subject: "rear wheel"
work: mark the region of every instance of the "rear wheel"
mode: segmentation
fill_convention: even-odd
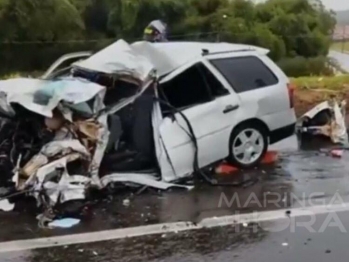
[[[267,131],[262,126],[249,124],[245,125],[242,125],[235,129],[231,135],[230,144],[230,154],[228,160],[231,164],[241,168],[249,168],[257,165],[260,163],[266,152],[268,147],[268,140]]]

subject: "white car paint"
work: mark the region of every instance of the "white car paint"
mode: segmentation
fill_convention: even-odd
[[[219,97],[213,101],[181,111],[187,117],[191,124],[198,142],[198,161],[199,167],[203,167],[222,159],[226,158],[229,154],[229,144],[230,136],[235,127],[242,122],[249,119],[258,119],[264,122],[268,127],[270,131],[294,124],[296,120],[294,109],[290,108],[288,91],[286,87],[289,81],[285,75],[266,55],[265,50],[238,51],[225,53],[226,49],[221,53],[216,49],[217,54],[201,56],[197,57],[176,70],[161,81],[167,82],[187,69],[198,62],[202,62],[214,75],[231,94]],[[172,181],[186,176],[193,171],[193,166],[195,149],[191,140],[188,134],[189,131],[186,123],[180,113],[175,113],[176,122],[169,118],[164,118],[160,126],[160,133],[162,141],[167,152],[159,160],[162,174],[162,178],[166,181]],[[210,62],[211,59],[235,57],[240,57],[243,56],[254,56],[260,59],[277,77],[279,81],[276,85],[268,87],[237,94],[223,76]],[[229,104],[238,109],[226,114],[221,113]],[[179,44],[185,49],[183,43]],[[169,159],[172,159],[169,165]]]

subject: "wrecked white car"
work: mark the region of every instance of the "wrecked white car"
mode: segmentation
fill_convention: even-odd
[[[24,191],[35,197],[40,206],[51,207],[67,202],[86,199],[86,189],[91,187],[104,188],[111,183],[133,184],[165,189],[179,184],[173,184],[203,168],[224,159],[240,167],[250,167],[260,163],[269,145],[293,135],[296,122],[292,94],[287,77],[267,56],[268,51],[257,47],[222,43],[156,43],[140,42],[130,45],[121,40],[91,56],[88,52],[81,55],[89,58],[73,64],[71,68],[55,72],[52,67],[43,79],[16,79],[0,81],[0,112],[3,118],[1,129],[0,187],[15,185],[16,191]]]

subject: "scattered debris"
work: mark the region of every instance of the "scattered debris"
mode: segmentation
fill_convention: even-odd
[[[92,255],[98,256],[98,253],[95,251],[91,252],[94,254]]]
[[[287,242],[285,242],[281,244],[283,245],[281,246],[287,247],[289,244]]]
[[[347,132],[345,119],[346,113],[346,100],[339,103],[334,99],[330,99],[332,100],[322,102],[302,116],[298,121],[297,126],[297,133],[302,136],[315,136],[319,135],[324,136],[330,138],[333,143],[338,144],[348,145],[348,136]]]
[[[324,252],[328,254],[332,252],[330,251],[332,250],[328,249]]]
[[[289,210],[288,210],[285,212],[287,216],[290,216],[291,215],[291,211]]]
[[[79,219],[65,218],[60,220],[55,220],[49,223],[48,226],[51,228],[70,228],[80,223],[80,221]]]
[[[246,227],[244,228],[248,227],[248,223],[243,223],[243,225],[242,223],[243,227]]]
[[[219,175],[231,175],[236,173],[240,170],[238,168],[228,163],[224,162],[220,164],[215,168],[215,173]],[[262,164],[266,165],[270,165],[275,163],[279,160],[279,156],[277,151],[268,151],[265,155],[261,162]],[[262,172],[262,173],[266,173],[263,169]]]
[[[265,155],[261,163],[266,165],[270,165],[276,163],[279,159],[279,155],[277,151],[268,151]]]
[[[219,175],[230,175],[235,173],[240,170],[239,169],[231,165],[226,163],[221,163],[223,164],[218,165],[215,170],[215,173]]]
[[[129,199],[125,199],[124,201],[123,199],[123,205],[128,207],[130,204],[130,200]]]
[[[331,156],[337,158],[341,158],[343,155],[343,150],[337,149],[333,149],[335,150],[331,150]]]
[[[0,211],[8,212],[13,210],[15,206],[16,205],[11,203],[6,199],[2,199],[4,200],[0,200]]]

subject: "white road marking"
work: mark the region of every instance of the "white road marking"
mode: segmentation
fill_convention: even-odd
[[[82,244],[121,239],[127,238],[170,233],[202,229],[203,228],[211,228],[231,225],[255,222],[256,223],[260,222],[284,219],[289,219],[289,217],[298,217],[323,214],[334,212],[342,212],[349,211],[349,203],[344,203],[342,204],[306,207],[262,212],[209,218],[203,220],[196,225],[190,222],[179,222],[159,224],[103,231],[96,232],[53,237],[47,238],[41,238],[25,240],[20,240],[5,242],[0,242],[0,253],[31,250],[35,249],[65,246],[77,244]],[[288,210],[292,211],[290,215],[286,216],[286,211]]]

